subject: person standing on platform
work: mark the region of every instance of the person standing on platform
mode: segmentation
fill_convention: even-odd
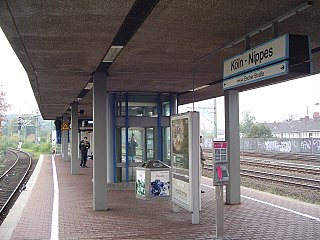
[[[128,147],[129,151],[128,153],[129,157],[129,161],[135,162],[136,150],[136,149],[138,145],[134,136],[134,135],[133,133],[130,140],[129,138],[129,149]]]
[[[86,165],[88,149],[90,149],[90,143],[87,139],[87,137],[83,137],[85,138],[80,142],[79,147],[79,148],[81,152],[81,161],[80,165],[82,168],[87,167]]]

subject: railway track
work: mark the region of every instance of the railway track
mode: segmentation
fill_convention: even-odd
[[[320,180],[307,178],[298,177],[289,175],[273,173],[268,172],[251,170],[245,169],[241,169],[241,171],[240,175],[242,176],[264,180],[267,180],[292,185],[299,186],[307,188],[320,190]]]
[[[292,175],[275,173],[257,170],[251,170],[243,168],[244,165],[257,167],[262,168],[275,169],[283,171],[297,172],[302,173],[314,175],[320,175],[320,166],[307,165],[303,164],[298,164],[286,162],[282,162],[276,161],[280,159],[283,160],[287,159],[292,161],[297,160],[301,161],[302,157],[295,154],[290,155],[288,154],[279,157],[275,154],[255,153],[250,152],[249,154],[242,152],[240,157],[241,169],[240,175],[244,177],[263,180],[266,181],[270,181],[302,187],[315,190],[320,190],[320,180],[316,179],[299,177]],[[205,162],[204,169],[210,172],[212,171],[212,161],[211,163],[212,156],[211,152],[207,150],[206,152],[207,160],[210,160]],[[308,157],[304,154],[303,158],[308,164],[311,161],[317,161],[318,156],[308,156]]]
[[[320,190],[320,180],[316,179],[298,177],[290,175],[284,174],[273,173],[269,172],[255,170],[243,169],[243,167],[240,171],[240,176],[246,177],[263,180],[271,181],[286,184],[298,186],[307,188],[311,189]],[[210,163],[205,163],[204,169],[210,172],[212,172],[212,164]]]
[[[320,166],[303,165],[299,164],[299,165],[289,163],[277,162],[268,162],[257,160],[253,160],[241,158],[240,163],[243,165],[248,165],[253,166],[270,168],[282,170],[292,171],[304,173],[313,174],[320,174]]]
[[[9,149],[10,152],[16,155],[16,160],[8,170],[3,173],[0,177],[0,215],[2,216],[8,205],[13,197],[22,186],[22,184],[31,166],[31,162],[32,160],[30,156],[26,153],[22,151],[14,149]]]
[[[316,161],[320,162],[320,155],[311,154],[301,153],[293,153],[273,152],[259,152],[247,151],[243,151],[240,153],[242,157],[246,156],[250,157],[261,158],[268,158],[280,160],[284,160],[301,161]]]
[[[320,162],[320,155],[303,153],[294,153],[274,152],[265,152],[245,151],[241,151],[240,154],[241,158],[244,157],[256,158],[260,159],[264,158],[269,159],[283,160],[302,161],[308,162],[309,161]],[[212,149],[208,148],[203,148],[203,151],[208,157],[210,160],[212,157]]]

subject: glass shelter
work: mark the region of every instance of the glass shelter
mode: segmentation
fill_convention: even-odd
[[[163,94],[121,93],[112,93],[113,105],[113,137],[114,141],[113,148],[113,154],[114,182],[124,182],[135,181],[135,167],[140,167],[144,161],[151,160],[160,160],[170,165],[170,115],[176,113],[176,99],[175,94]]]

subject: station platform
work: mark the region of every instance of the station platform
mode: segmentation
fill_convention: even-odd
[[[92,182],[92,161],[88,161],[88,168],[80,168],[78,175],[71,175],[70,162],[64,162],[60,156],[56,155],[53,161],[51,154],[40,157],[38,164],[30,180],[9,215],[0,227],[0,239],[116,239],[212,239],[216,239],[215,224],[215,192],[210,179],[202,178],[202,188],[206,192],[201,194],[202,209],[200,215],[200,224],[194,226],[191,222],[191,213],[182,209],[179,213],[172,212],[172,201],[148,201],[136,199],[134,191],[124,190],[112,190],[107,193],[109,211],[93,211],[92,204],[93,193]],[[320,239],[320,207],[294,200],[245,188],[241,188],[242,203],[238,205],[225,205],[224,214],[224,239],[311,239]],[[55,171],[57,176],[58,188],[54,189],[55,181]]]

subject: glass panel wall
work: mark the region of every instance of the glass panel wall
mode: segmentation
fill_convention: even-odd
[[[147,128],[146,131],[146,145],[147,159],[145,160],[154,160],[155,151],[154,150],[154,129],[152,128]]]
[[[145,148],[144,146],[145,138],[144,134],[145,130],[144,128],[129,128],[128,131],[129,135],[128,142],[128,157],[129,163],[136,162],[143,162],[145,159]]]
[[[162,116],[170,116],[170,103],[168,102],[163,102],[162,105]]]
[[[128,102],[128,116],[148,117],[157,117],[158,115],[157,103],[147,102]],[[117,116],[125,116],[125,107],[126,103],[124,102],[117,102]]]
[[[115,119],[115,126],[117,130],[115,132],[116,153],[115,158],[115,182],[135,181],[135,168],[142,165],[142,163],[148,160],[153,160],[157,159],[159,155],[159,151],[161,151],[162,159],[158,159],[170,163],[170,123],[169,119],[170,113],[170,94],[151,94],[129,93],[114,93],[115,109],[114,108]],[[161,129],[161,134],[158,133],[159,126]],[[158,117],[160,111],[162,116]]]

